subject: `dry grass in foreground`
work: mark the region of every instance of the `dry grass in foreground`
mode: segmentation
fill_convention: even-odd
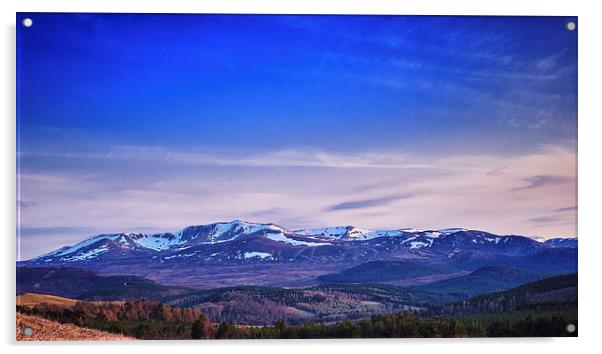
[[[76,306],[77,300],[70,299],[62,297],[50,295],[29,293],[17,296],[16,301],[17,305],[27,307],[32,307],[39,304],[43,303],[70,308]]]
[[[77,300],[58,296],[43,294],[30,293],[26,293],[16,297],[16,304],[19,306],[28,307],[32,307],[36,305],[43,304],[53,305],[67,308],[71,308],[75,306],[81,300]],[[116,301],[86,301],[87,303],[108,304],[121,304],[124,302]]]
[[[128,337],[121,335],[80,327],[70,324],[63,324],[38,317],[25,315],[17,313],[17,326],[16,341],[57,341],[102,340],[134,340],[135,338]],[[24,328],[31,328],[32,332],[30,336],[24,334]]]

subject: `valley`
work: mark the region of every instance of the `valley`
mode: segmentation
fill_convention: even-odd
[[[159,339],[307,338],[390,337],[568,336],[577,334],[564,331],[568,324],[577,325],[577,274],[570,274],[547,278],[507,290],[477,296],[454,302],[449,297],[383,285],[344,285],[297,289],[247,287],[216,289],[212,291],[197,291],[165,300],[173,305],[148,300],[102,301],[75,300],[53,296],[27,293],[17,296],[17,318],[35,322],[51,321],[59,326],[69,325],[71,329],[81,327],[83,331],[93,329],[141,339]],[[50,334],[37,325],[37,335],[47,338]],[[110,335],[97,339],[113,339]]]

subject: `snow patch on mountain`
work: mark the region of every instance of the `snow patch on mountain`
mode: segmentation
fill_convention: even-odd
[[[157,251],[161,251],[166,250],[171,248],[175,245],[178,245],[183,243],[181,240],[176,238],[170,239],[163,234],[156,234],[152,235],[143,235],[139,238],[134,241],[135,243],[141,247],[151,249]]]
[[[402,230],[376,230],[364,229],[352,226],[334,226],[336,227],[315,228],[295,230],[293,232],[294,234],[312,237],[317,237],[334,239],[339,240],[347,239],[356,240],[368,240],[380,237],[395,237],[403,234]]]
[[[269,233],[265,234],[265,237],[273,241],[285,243],[292,245],[299,246],[315,246],[313,247],[320,246],[331,245],[331,243],[319,242],[311,242],[298,240],[287,237],[281,232],[276,233]]]
[[[235,220],[230,222],[219,222],[214,224],[194,226],[187,227],[176,233],[176,239],[183,240],[185,234],[190,241],[196,240],[202,236],[204,241],[196,242],[200,244],[213,244],[232,241],[242,237],[258,233],[275,232],[288,232],[283,228],[273,224],[269,224],[251,223],[239,220]],[[184,240],[183,242],[188,242]]]
[[[244,254],[244,258],[247,259],[255,258],[257,257],[261,259],[271,258],[273,257],[272,254],[263,252],[245,252]]]
[[[363,235],[363,230],[354,228],[350,226],[336,226],[334,227],[328,227],[320,228],[306,229],[294,230],[293,233],[298,235],[311,236],[320,236],[328,238],[333,238],[338,239],[346,235],[350,232],[354,235]]]
[[[426,247],[430,247],[432,244],[432,239],[431,242],[414,241],[410,242],[410,249],[417,249]]]
[[[102,234],[104,235],[99,235],[83,241],[71,247],[65,248],[60,252],[56,253],[55,256],[63,256],[71,254],[77,252],[77,251],[93,244],[99,241],[106,239],[116,238],[120,236],[116,235],[106,235]]]
[[[80,261],[98,257],[99,255],[108,251],[109,251],[108,246],[104,245],[97,248],[84,252],[79,253],[73,256],[65,258],[63,258],[63,260],[68,261]]]

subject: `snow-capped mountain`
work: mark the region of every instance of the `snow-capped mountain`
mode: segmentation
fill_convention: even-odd
[[[437,230],[398,229],[388,230],[372,230],[349,226],[345,226],[292,230],[273,224],[252,223],[235,220],[230,222],[220,222],[206,225],[190,226],[174,233],[141,234],[135,233],[100,234],[71,246],[64,247],[21,263],[31,265],[47,265],[125,262],[132,260],[139,262],[166,262],[183,261],[201,264],[224,264],[256,262],[306,262],[323,263],[381,259],[457,257],[458,255],[477,252],[497,256],[525,256],[545,249],[576,247],[577,239],[555,239],[544,242],[521,236],[501,236],[481,231],[456,228]]]
[[[439,236],[466,230],[462,228],[454,228],[432,231],[423,231],[411,228],[387,230],[378,230],[364,229],[349,225],[350,226],[341,226],[320,228],[292,230],[294,234],[317,238],[343,240],[368,240],[383,237],[398,237],[411,234],[422,233],[428,237],[435,238]]]
[[[330,227],[310,229],[301,229],[292,231],[295,234],[315,238],[342,240],[365,240],[379,237],[390,236],[400,236],[404,233],[400,230],[371,230],[363,229],[352,226],[338,226],[336,227]]]
[[[545,273],[565,273],[577,271],[577,239],[556,239],[544,241],[522,236],[502,236],[482,231],[459,228],[428,230],[409,229],[373,230],[349,226],[345,226],[292,230],[270,223],[252,223],[236,220],[204,225],[190,226],[173,233],[158,233],[154,234],[132,233],[101,234],[26,261],[18,262],[18,266],[83,268],[106,274],[122,274],[143,276],[163,283],[196,286],[227,286],[243,284],[255,284],[279,286],[298,286],[311,283],[319,276],[328,272],[335,272],[368,262],[381,261],[400,261],[421,264],[428,264],[453,272],[474,270],[484,266],[496,266],[520,268]]]

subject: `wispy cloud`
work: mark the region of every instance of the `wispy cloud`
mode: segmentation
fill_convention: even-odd
[[[536,175],[538,176],[527,177],[522,180],[528,184],[525,186],[512,189],[516,191],[538,188],[543,187],[570,183],[575,181],[575,177],[567,176],[543,175]]]
[[[405,195],[401,195],[390,197],[368,199],[360,200],[356,200],[344,202],[329,206],[326,210],[331,211],[343,210],[350,209],[361,209],[379,206],[387,205],[398,200],[410,198],[413,196],[410,193]]]
[[[266,218],[270,220],[275,217],[279,216],[286,212],[286,210],[282,208],[276,207],[272,208],[254,211],[249,212],[247,215],[255,220],[257,219],[262,220],[266,220]]]
[[[562,212],[577,211],[578,207],[575,205],[576,206],[572,206],[560,208],[554,210],[554,212]]]
[[[490,176],[495,177],[505,176],[507,174],[503,171],[507,169],[507,167],[503,166],[505,167],[500,167],[492,169],[486,172],[486,176]]]
[[[577,208],[576,204],[575,206],[563,207],[550,210],[546,215],[529,218],[527,221],[534,224],[538,227],[543,227],[555,225],[575,225],[577,216]]]
[[[533,227],[542,228],[546,228],[562,226],[574,226],[576,222],[576,218],[572,216],[568,217],[554,216],[540,216],[542,217],[537,217],[527,220],[535,226]]]
[[[558,217],[552,216],[543,216],[539,217],[535,217],[528,220],[534,223],[554,223],[562,221],[562,219]]]
[[[242,166],[251,167],[305,167],[328,168],[361,169],[440,169],[463,170],[468,167],[424,162],[418,162],[407,153],[397,152],[332,153],[314,149],[286,149],[266,152],[261,154],[245,155],[238,153],[230,153],[222,154],[173,150],[159,147],[145,146],[118,146],[106,150],[82,152],[40,151],[25,151],[19,154],[21,158],[36,157],[79,159],[124,160],[151,161],[157,163],[169,163],[189,165]]]

